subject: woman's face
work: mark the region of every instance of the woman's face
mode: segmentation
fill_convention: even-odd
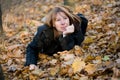
[[[66,27],[70,25],[70,22],[68,16],[63,12],[58,12],[56,15],[56,20],[55,18],[54,26],[57,30],[58,31],[61,33],[63,33],[66,29]]]

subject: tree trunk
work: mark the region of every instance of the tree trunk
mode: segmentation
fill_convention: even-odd
[[[17,4],[19,4],[23,1],[26,1],[24,0],[0,0],[0,37],[3,36],[5,36],[2,24],[2,13],[5,14],[3,13],[8,12],[11,7]]]
[[[3,29],[2,22],[2,14],[1,3],[0,5],[0,35],[4,34],[3,33]]]
[[[64,0],[64,5],[70,6],[70,7],[74,9],[75,3],[75,1],[73,0]]]
[[[0,64],[0,80],[5,80],[4,78],[3,69],[2,71],[2,66]]]

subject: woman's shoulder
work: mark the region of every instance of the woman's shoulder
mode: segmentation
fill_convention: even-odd
[[[40,26],[38,26],[38,32],[40,32],[47,29],[48,27],[48,26],[44,24]]]
[[[86,18],[84,14],[80,13],[76,14],[78,16],[82,19],[82,21],[86,22],[87,23],[88,23],[88,19]]]
[[[44,25],[39,26],[38,29],[38,33],[42,33],[43,31],[43,34],[48,35],[54,34],[53,33],[53,27],[50,27],[44,24]]]
[[[46,36],[46,38],[53,39],[54,35],[53,27],[50,27],[46,25],[42,25],[38,27],[38,33],[44,33],[42,35]]]
[[[44,32],[42,31],[47,31],[51,29],[52,28],[48,26],[44,24],[40,26],[38,26],[37,31],[39,33]]]
[[[35,35],[39,35],[48,28],[48,26],[44,24],[39,26],[38,27],[36,32]]]

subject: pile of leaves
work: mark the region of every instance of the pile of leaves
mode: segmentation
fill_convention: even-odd
[[[86,16],[89,21],[85,39],[81,46],[77,46],[77,45],[72,49],[69,51],[65,51],[56,53],[55,52],[53,56],[48,56],[44,54],[39,54],[39,59],[37,67],[35,70],[29,70],[29,67],[24,67],[25,59],[25,52],[27,44],[31,41],[38,26],[43,24],[43,20],[45,15],[47,15],[48,11],[56,5],[62,5],[64,1],[58,0],[32,0],[30,1],[26,1],[26,3],[22,3],[22,5],[19,5],[13,6],[8,14],[7,13],[3,15],[3,26],[5,31],[6,37],[2,43],[0,45],[0,52],[1,50],[0,58],[0,62],[2,65],[4,73],[6,79],[11,80],[89,80],[93,79],[100,80],[111,79],[115,80],[120,79],[120,15],[120,11],[119,6],[120,8],[120,4],[119,0],[109,0],[105,1],[101,0],[85,0],[83,1],[79,0],[75,0],[74,14],[79,12],[82,13]]]

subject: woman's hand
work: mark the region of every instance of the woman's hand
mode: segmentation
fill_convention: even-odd
[[[66,31],[63,32],[63,37],[68,34],[71,33],[75,32],[74,31],[74,25],[73,24],[71,25],[67,27],[66,26]]]
[[[35,70],[33,69],[37,68],[37,66],[33,64],[30,64],[29,66],[29,70]]]

